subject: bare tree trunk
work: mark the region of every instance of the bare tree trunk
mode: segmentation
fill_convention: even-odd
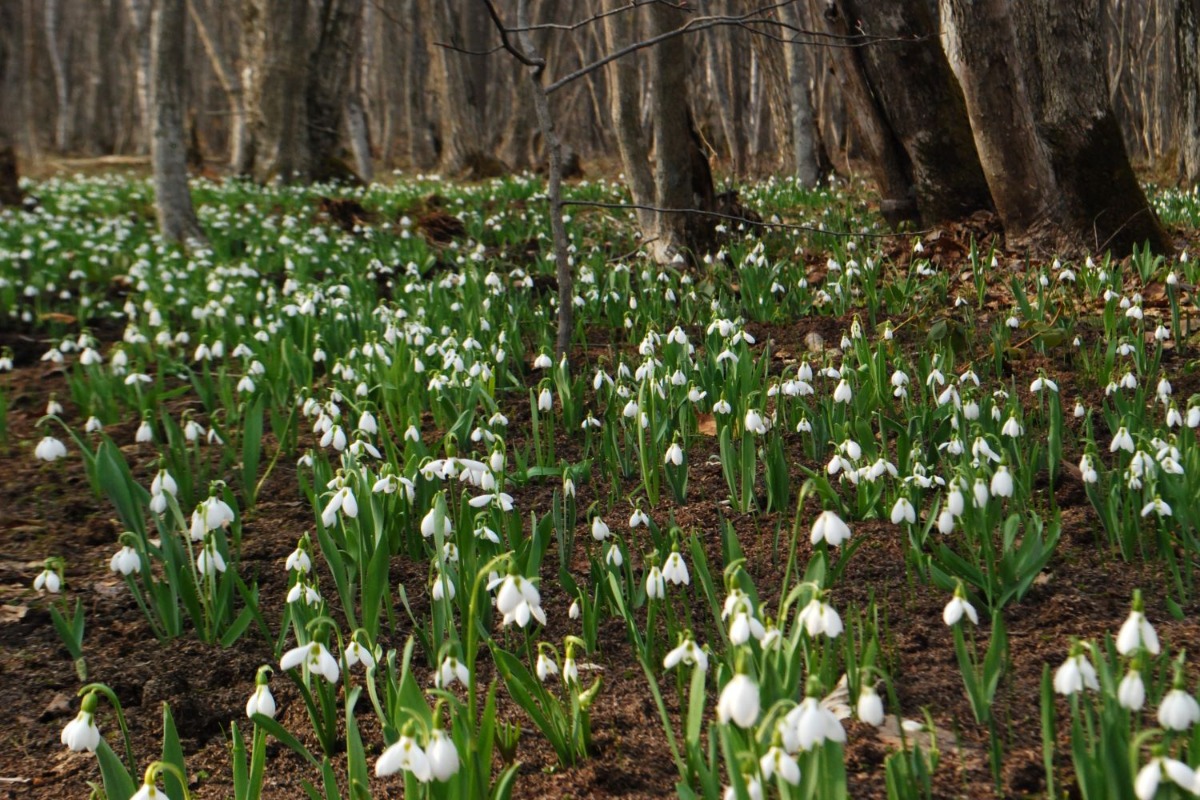
[[[606,69],[611,88],[609,96],[612,122],[626,181],[635,205],[654,205],[654,180],[649,165],[649,148],[640,123],[639,100],[641,82],[636,60],[631,56],[611,62]],[[604,20],[607,46],[610,52],[633,42],[635,34],[633,13],[610,13]],[[655,213],[639,208],[636,213],[641,229],[645,232],[653,231],[655,224]],[[622,0],[606,0],[605,9],[610,11],[622,4]]]
[[[802,186],[809,187],[815,186],[819,180],[820,174],[816,153],[815,129],[812,104],[808,91],[809,73],[807,59],[800,44],[784,44],[782,51],[786,73],[788,105],[791,117],[789,129],[790,139],[785,143],[791,148],[793,166],[797,180]],[[779,12],[784,22],[800,29],[802,20],[797,4],[782,7]]]
[[[162,236],[170,242],[204,238],[192,205],[188,184],[184,127],[184,94],[186,13],[185,0],[158,0],[154,16],[152,54],[154,127],[152,150],[157,215]]]
[[[57,105],[57,112],[54,141],[56,149],[61,153],[66,152],[70,144],[71,122],[72,111],[70,97],[69,77],[63,59],[58,39],[58,28],[60,13],[59,0],[45,0],[44,20],[48,54],[53,75]]]
[[[909,223],[915,224],[921,220],[912,179],[911,164],[890,126],[873,92],[858,48],[842,47],[832,56],[841,75],[841,83],[851,124],[861,140],[880,195],[881,214],[893,228]],[[847,19],[832,0],[813,0],[826,3],[821,15],[828,31],[842,37],[850,37],[853,32]]]
[[[1200,0],[1178,0],[1175,9],[1175,57],[1180,99],[1180,136],[1179,143],[1181,176],[1188,185],[1200,181]]]
[[[213,33],[208,10],[202,0],[188,0],[188,9],[199,39],[209,59],[213,70],[229,104],[230,122],[229,139],[230,147],[229,162],[235,169],[245,161],[247,131],[245,101],[241,79],[220,41]],[[143,2],[146,0],[128,0],[132,2]]]
[[[1061,4],[1057,0],[985,1],[941,0],[945,28],[949,31],[949,51],[964,90],[979,153],[1007,235],[1014,241],[1044,242],[1058,249],[1129,252],[1135,244],[1147,242],[1157,251],[1170,251],[1172,247],[1133,173],[1110,103],[1099,39],[1098,0]]]
[[[253,174],[261,183],[275,179],[290,181],[310,175],[311,165],[306,108],[308,61],[308,2],[295,3],[290,0],[244,0],[244,28],[247,38],[247,56],[252,65],[246,104],[254,143]]]
[[[438,120],[440,127],[440,163],[443,170],[452,174],[460,173],[481,156],[480,144],[483,140],[482,103],[469,76],[466,60],[472,57],[436,45],[433,40],[453,43],[463,46],[462,35],[464,28],[453,4],[445,0],[421,0],[421,18],[427,20],[433,33],[429,38],[432,81],[438,101]]]
[[[139,127],[139,134],[136,139],[139,152],[146,152],[148,148],[151,124],[150,96],[151,56],[151,24],[152,0],[126,0],[125,3],[134,32],[134,39],[136,92],[135,96]]]
[[[309,169],[307,174],[317,180],[345,177],[348,169],[336,158],[342,118],[360,40],[363,0],[325,0],[317,44],[308,63],[306,106]]]
[[[347,95],[344,111],[348,136],[355,163],[355,171],[364,182],[370,183],[374,176],[371,142],[371,131],[367,116],[366,94],[370,79],[377,69],[373,57],[374,52],[373,43],[376,9],[373,2],[362,3],[355,33],[358,46],[351,70],[351,85]]]

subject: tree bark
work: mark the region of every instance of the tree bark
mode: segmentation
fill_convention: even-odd
[[[434,41],[449,42],[465,47],[461,34],[464,29],[453,5],[447,0],[421,0],[421,18],[427,20],[432,35],[427,34],[432,82],[438,102],[438,121],[440,128],[440,165],[442,170],[451,174],[460,174],[482,154],[483,130],[482,103],[470,78],[466,61],[472,57],[437,45]]]
[[[260,183],[278,179],[286,182],[309,175],[311,165],[307,134],[308,123],[305,104],[308,66],[308,2],[295,3],[290,0],[245,0],[243,7],[243,30],[246,37],[246,54],[251,66],[245,87],[247,94],[246,105],[253,148],[244,166]]]
[[[814,187],[820,179],[812,104],[808,91],[809,73],[807,58],[800,44],[783,44],[783,55],[786,73],[788,106],[791,117],[789,132],[793,166],[798,183],[805,187]],[[801,27],[800,11],[796,3],[781,8],[779,12],[783,21],[797,28]]]
[[[228,101],[230,118],[229,137],[229,163],[236,169],[246,161],[247,127],[245,101],[242,80],[223,46],[214,33],[207,10],[201,0],[188,0],[188,9],[199,39],[208,57],[215,75]],[[136,3],[140,0],[129,0]]]
[[[1175,11],[1175,58],[1180,100],[1180,118],[1179,160],[1181,176],[1184,182],[1190,185],[1200,181],[1200,0],[1177,0]]]
[[[318,42],[308,62],[306,103],[307,143],[309,166],[308,175],[317,181],[345,177],[348,169],[336,158],[343,112],[352,81],[351,76],[360,39],[363,0],[325,0],[320,21]]]
[[[72,110],[70,96],[69,76],[63,58],[58,39],[58,29],[60,14],[59,0],[45,0],[44,13],[44,20],[48,54],[54,81],[57,110],[54,141],[56,149],[61,153],[65,153],[70,145],[71,121]]]
[[[138,151],[145,153],[148,148],[152,123],[150,103],[151,93],[151,26],[152,0],[126,0],[125,4],[134,33],[135,69],[135,98],[139,124],[136,142]]]
[[[978,157],[963,96],[939,40],[938,23],[926,0],[907,0],[883,3],[866,0],[839,0],[842,14],[854,32],[873,37],[883,37],[883,41],[862,40],[863,46],[853,51],[860,59],[871,90],[887,124],[906,154],[921,221],[927,225],[963,218],[979,210],[991,210],[993,206],[987,182]]]
[[[635,57],[626,57],[612,62],[606,67],[610,88],[609,97],[613,128],[624,173],[625,180],[635,204],[646,206],[654,205],[655,199],[653,175],[649,166],[649,147],[640,122],[640,88],[642,84]],[[604,20],[607,47],[611,52],[633,42],[635,34],[634,22],[636,18],[632,13],[609,13]],[[652,232],[655,226],[655,214],[647,209],[637,209],[636,214],[642,232]],[[610,11],[623,4],[623,0],[606,0],[605,10]]]
[[[195,215],[188,186],[184,129],[184,97],[186,0],[158,0],[154,16],[152,56],[154,129],[152,143],[152,155],[157,213],[161,235],[169,241],[183,241],[189,239],[203,239],[204,235]]]
[[[858,48],[840,47],[833,56],[835,67],[841,74],[841,83],[850,122],[866,151],[868,163],[880,194],[881,213],[892,228],[919,223],[920,217],[912,176],[912,165],[890,126],[873,92]],[[853,34],[851,24],[833,0],[813,0],[824,5],[820,15],[828,32],[845,38]]]
[[[1010,243],[1040,243],[1064,250],[1097,252],[1110,248],[1123,255],[1146,241],[1158,252],[1170,252],[1172,246],[1133,173],[1110,102],[1099,38],[1098,0],[1062,4],[1054,0],[1021,0],[1011,3],[1000,0],[941,0],[951,59],[963,86],[978,151]]]

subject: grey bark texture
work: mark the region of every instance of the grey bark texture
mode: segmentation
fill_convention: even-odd
[[[943,22],[949,33],[948,52],[963,87],[981,160],[1006,233],[1012,244],[1039,243],[1061,250],[1099,252],[1109,247],[1122,254],[1147,241],[1159,253],[1173,248],[1134,174],[1111,107],[1099,36],[1099,0],[1060,3],[1055,0],[1022,0],[1010,3],[999,0],[941,0]]]
[[[866,0],[839,0],[838,5],[853,34],[863,34],[862,46],[851,51],[859,59],[871,91],[886,124],[901,147],[906,161],[905,172],[910,175],[921,221],[927,225],[964,218],[979,210],[991,210],[993,205],[974,142],[963,96],[940,43],[938,23],[926,0],[899,0],[883,3]]]
[[[152,69],[153,79],[152,106],[154,114],[152,149],[156,209],[161,234],[166,240],[177,241],[205,238],[193,209],[188,183],[186,145],[184,133],[184,89],[186,13],[185,0],[158,0],[153,23]]]
[[[1180,96],[1180,122],[1179,161],[1181,178],[1189,185],[1200,181],[1200,0],[1176,0],[1175,10],[1176,58],[1176,67]]]

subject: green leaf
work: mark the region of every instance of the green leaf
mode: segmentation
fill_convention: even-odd
[[[172,771],[165,771],[161,773],[167,796],[174,798],[182,798],[186,796],[186,778],[187,774],[183,751],[169,705],[164,702],[163,707],[163,732],[162,761],[175,767],[184,778],[183,783]]]
[[[134,779],[126,769],[120,758],[114,753],[105,740],[101,740],[95,751],[101,772],[104,790],[108,800],[129,800],[137,790]]]
[[[290,749],[315,766],[321,766],[316,759],[296,738],[273,719],[257,713],[252,718],[253,722]]]

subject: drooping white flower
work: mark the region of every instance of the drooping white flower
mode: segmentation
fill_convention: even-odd
[[[702,670],[707,670],[708,664],[708,655],[690,636],[666,654],[664,658],[664,668],[671,669],[677,666],[681,663],[695,666]]]
[[[435,728],[432,733],[426,749],[426,754],[431,773],[434,779],[443,782],[447,781],[458,772],[460,764],[458,752],[451,737],[441,728]]]
[[[67,450],[64,444],[59,440],[51,436],[45,436],[38,444],[35,449],[35,457],[40,460],[47,462],[52,462],[66,456]]]
[[[742,728],[751,728],[756,722],[760,712],[760,696],[758,684],[746,674],[738,673],[733,676],[723,689],[719,698],[717,709],[718,719],[723,724],[733,723]]]
[[[319,674],[332,684],[337,682],[340,674],[340,669],[337,661],[321,642],[312,642],[288,650],[282,657],[280,663],[280,669],[285,671],[303,665],[311,672]]]
[[[1193,770],[1181,761],[1161,756],[1156,756],[1140,769],[1135,779],[1135,794],[1138,800],[1152,800],[1156,795],[1163,779],[1171,781],[1189,793],[1195,794],[1197,776]]]
[[[257,684],[254,692],[247,701],[246,708],[246,714],[248,718],[253,718],[254,714],[261,714],[269,718],[274,718],[277,710],[275,700],[266,682]]]
[[[1144,614],[1141,593],[1136,591],[1134,598],[1133,608],[1121,627],[1115,644],[1120,655],[1129,655],[1139,648],[1144,648],[1153,655],[1159,654],[1161,649],[1157,633]]]
[[[60,738],[61,742],[71,750],[77,752],[88,751],[93,753],[100,743],[100,733],[94,721],[94,716],[97,700],[95,693],[89,693],[84,698],[81,709],[77,716],[63,728]]]
[[[1124,450],[1130,453],[1134,452],[1135,446],[1131,435],[1125,426],[1120,426],[1114,436],[1110,446],[1110,452],[1116,452],[1119,450]]]
[[[974,624],[978,625],[978,614],[973,605],[966,598],[960,587],[943,610],[943,621],[948,626],[953,626],[962,620],[964,616]]]
[[[990,484],[990,491],[992,495],[999,497],[1012,497],[1014,489],[1012,475],[1005,464],[1000,464],[992,477]]]
[[[1145,684],[1138,669],[1130,669],[1118,686],[1118,702],[1122,707],[1132,711],[1140,711],[1145,704],[1146,694]]]
[[[1060,667],[1056,670],[1053,682],[1055,691],[1060,694],[1068,696],[1081,692],[1085,689],[1098,690],[1099,686],[1095,669],[1085,655],[1082,646],[1077,645],[1072,648],[1072,652]]]
[[[767,433],[767,428],[762,416],[756,409],[751,409],[746,412],[744,422],[745,428],[748,432],[760,435]]]
[[[844,743],[846,736],[845,731],[840,722],[829,709],[824,706],[816,696],[806,696],[802,702],[790,711],[784,718],[784,734],[785,746],[790,750],[809,750],[827,740]]]
[[[52,568],[48,566],[36,576],[32,587],[37,591],[52,594],[56,594],[61,591],[62,581],[57,569]]]
[[[601,542],[607,540],[611,535],[611,530],[601,517],[597,515],[592,521],[591,532],[593,539]]]
[[[892,508],[890,518],[892,523],[898,525],[902,523],[914,524],[916,518],[915,509],[910,501],[905,496],[899,496]]]
[[[375,773],[377,777],[386,777],[402,770],[410,772],[422,783],[427,783],[432,779],[433,775],[429,760],[425,752],[411,735],[402,735],[396,743],[388,747],[376,762]]]
[[[840,616],[832,606],[819,597],[813,597],[801,611],[798,617],[798,621],[803,624],[809,636],[814,637],[823,634],[832,639],[840,635],[845,630]]]
[[[124,545],[111,557],[109,565],[112,572],[125,576],[141,571],[141,562],[140,557],[136,549],[129,545]]]
[[[1165,695],[1158,709],[1157,718],[1159,725],[1167,730],[1183,731],[1188,729],[1200,720],[1200,706],[1194,697],[1183,688],[1178,685]]]
[[[811,541],[814,546],[823,540],[835,548],[852,536],[848,525],[834,512],[830,510],[824,510],[813,523],[811,534]]]
[[[680,554],[677,550],[673,550],[667,559],[662,569],[662,576],[668,582],[675,585],[685,585],[690,584],[690,574],[686,563]]]
[[[794,786],[799,784],[801,775],[799,766],[795,758],[789,754],[781,747],[774,745],[761,758],[759,763],[764,779],[769,780],[773,777],[778,776],[780,780],[785,781]]]
[[[444,689],[457,682],[466,687],[470,687],[470,673],[466,665],[456,657],[452,655],[446,657],[442,662],[435,677],[435,685],[439,688]]]
[[[856,713],[859,719],[865,723],[877,727],[883,724],[884,718],[884,709],[882,700],[872,684],[864,684],[860,691],[856,709]]]
[[[652,599],[662,599],[666,597],[665,579],[659,567],[655,565],[649,569],[646,579],[645,586],[647,596]]]

